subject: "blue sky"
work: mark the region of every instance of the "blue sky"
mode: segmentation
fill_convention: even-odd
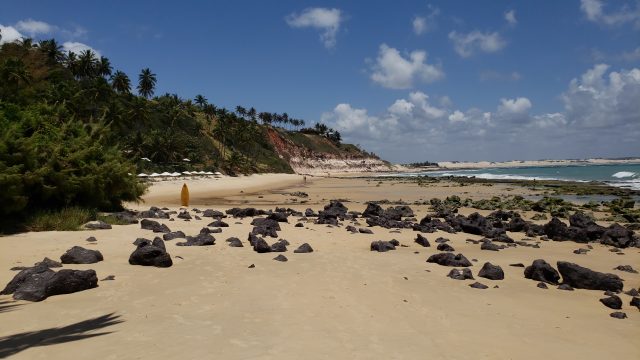
[[[87,45],[110,59],[115,67],[135,78],[142,67],[149,67],[158,75],[157,93],[174,92],[187,99],[201,93],[212,103],[232,109],[237,105],[254,106],[260,111],[286,112],[309,123],[321,120],[342,132],[344,140],[356,143],[392,161],[490,160],[640,156],[640,1],[567,0],[561,1],[222,1],[203,2],[115,1],[100,6],[90,1],[20,1],[2,0],[0,23],[5,42],[13,32],[39,39],[54,37],[74,50]]]

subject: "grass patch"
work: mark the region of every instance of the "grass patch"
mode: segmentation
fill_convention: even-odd
[[[41,211],[36,213],[27,219],[25,226],[26,231],[71,231],[80,230],[80,226],[89,221],[96,220],[96,210],[77,207],[68,207],[60,210],[52,211]]]

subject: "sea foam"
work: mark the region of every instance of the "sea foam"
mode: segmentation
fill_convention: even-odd
[[[612,175],[612,177],[617,178],[624,178],[635,177],[637,174],[634,172],[622,171],[620,172],[616,172],[616,173]]]

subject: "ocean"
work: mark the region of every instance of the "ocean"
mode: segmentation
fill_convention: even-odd
[[[421,176],[444,177],[448,176],[471,177],[490,179],[539,180],[575,181],[582,182],[596,181],[603,182],[618,187],[636,190],[640,190],[640,164],[616,164],[612,165],[583,165],[561,166],[533,167],[499,168],[489,168],[466,170],[426,171],[421,172],[403,173],[394,174],[393,176]]]

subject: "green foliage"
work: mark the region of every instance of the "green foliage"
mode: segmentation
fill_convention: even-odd
[[[57,210],[41,210],[28,217],[25,223],[25,229],[29,231],[70,231],[79,230],[81,225],[93,220],[96,218],[96,212],[87,208],[75,207],[70,207]]]

